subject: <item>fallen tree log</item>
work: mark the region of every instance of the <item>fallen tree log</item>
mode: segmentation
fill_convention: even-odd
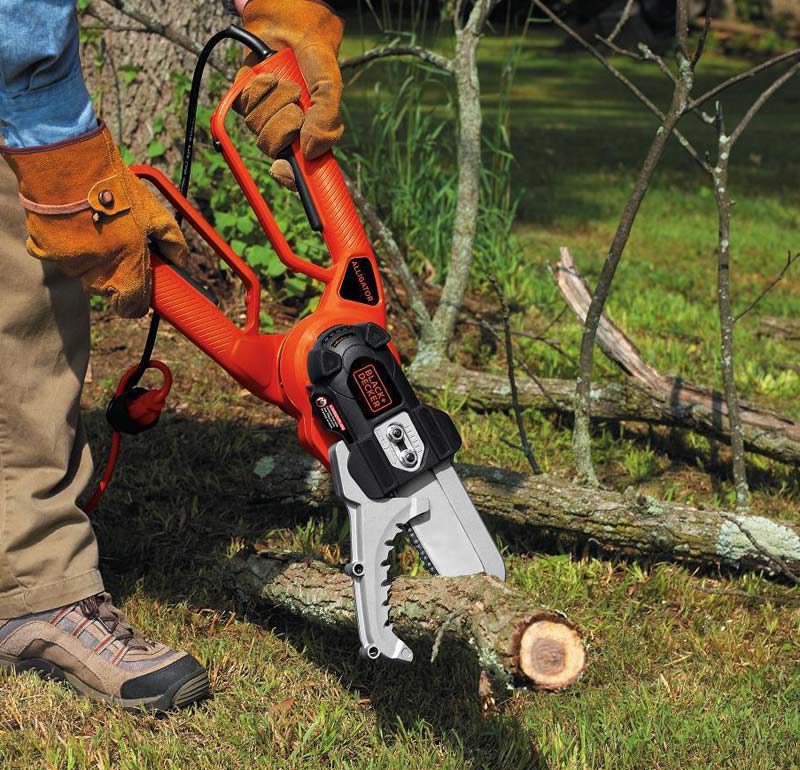
[[[728,410],[723,395],[704,386],[691,383],[678,376],[663,375],[644,360],[636,346],[604,312],[598,329],[597,342],[603,353],[630,377],[642,385],[655,403],[660,405],[664,414],[664,424],[678,425],[730,444]],[[792,464],[800,464],[800,422],[771,411],[743,402],[739,404],[745,446],[747,450]],[[579,272],[568,250],[562,247],[560,261],[555,270],[556,281],[564,299],[583,325],[591,300],[591,290]]]
[[[624,493],[580,486],[546,475],[534,475],[475,465],[458,465],[458,471],[468,492],[487,522],[495,527],[518,528],[545,545],[557,539],[560,544],[580,546],[591,542],[608,554],[671,560],[697,565],[782,573],[785,567],[795,573],[800,572],[800,529],[794,525],[752,515],[741,515],[680,503],[659,501],[631,490]],[[264,459],[263,466],[270,469],[258,486],[256,503],[267,506],[324,510],[326,514],[338,504],[332,492],[329,476],[320,465],[308,458],[279,456]]]
[[[764,317],[759,320],[757,332],[757,336],[789,341],[800,341],[800,320],[787,318],[769,317]]]
[[[458,578],[399,578],[394,581],[391,593],[391,618],[401,637],[410,641],[424,639],[433,643],[433,659],[443,643],[454,642],[472,648],[481,666],[495,684],[523,686],[545,690],[560,690],[577,681],[586,666],[585,648],[575,627],[559,613],[531,607],[530,597],[488,574]],[[258,599],[330,628],[356,630],[352,582],[341,570],[303,555],[247,551],[231,559],[229,569],[239,592],[249,599]]]
[[[596,421],[632,421],[691,430],[725,443],[730,444],[730,434],[724,417],[726,413],[720,395],[674,378],[670,391],[654,392],[632,379],[621,382],[607,382],[594,385],[590,394],[592,419]],[[470,370],[454,365],[446,367],[428,368],[413,373],[412,380],[420,394],[433,398],[446,390],[453,397],[475,411],[505,411],[511,409],[511,395],[507,376]],[[747,450],[788,464],[800,465],[800,423],[770,411],[743,404],[745,444]],[[575,387],[574,380],[542,378],[534,380],[517,375],[519,405],[524,409],[535,409],[546,413],[573,414]]]
[[[645,361],[634,343],[604,315],[598,331],[598,343],[604,353],[628,375],[623,382],[597,383],[590,392],[592,419],[599,421],[631,421],[687,429],[729,444],[730,436],[726,408],[722,394],[676,377],[662,375]],[[422,395],[436,396],[445,390],[475,411],[500,411],[511,409],[511,392],[507,375],[472,371],[456,365],[415,370],[411,379]],[[743,403],[741,409],[746,450],[789,464],[800,465],[800,422],[766,409]],[[517,376],[519,405],[524,409],[532,408],[546,413],[573,414],[575,383],[571,380],[541,378],[533,379]],[[565,249],[555,277],[567,302],[582,322],[589,302],[589,290]]]

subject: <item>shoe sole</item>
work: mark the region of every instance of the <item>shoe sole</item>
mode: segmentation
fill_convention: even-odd
[[[174,683],[168,690],[158,696],[136,699],[125,699],[95,690],[77,677],[65,671],[51,662],[43,659],[33,659],[21,660],[14,657],[0,654],[0,668],[19,673],[32,671],[42,678],[62,682],[70,686],[81,695],[93,701],[106,703],[132,712],[147,711],[164,712],[185,707],[206,698],[210,695],[210,685],[206,671],[190,674]]]

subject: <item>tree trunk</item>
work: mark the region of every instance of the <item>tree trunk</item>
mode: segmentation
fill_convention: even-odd
[[[632,490],[622,493],[577,485],[549,476],[537,476],[482,466],[462,465],[457,468],[467,491],[486,520],[496,526],[521,529],[544,545],[557,541],[559,545],[581,545],[592,543],[609,553],[674,560],[691,564],[777,572],[781,569],[778,559],[795,572],[800,571],[800,538],[797,527],[752,515],[740,515],[678,503],[661,502]],[[332,493],[329,475],[313,460],[292,455],[273,458],[272,470],[257,487],[257,502],[267,507],[279,506],[295,510],[299,507],[329,511],[338,504]]]
[[[495,684],[524,686],[544,690],[559,690],[577,681],[584,669],[586,660],[584,645],[574,626],[560,614],[532,606],[529,596],[491,576],[476,575],[460,578],[399,578],[394,581],[391,596],[391,618],[400,635],[405,639],[433,641],[433,659],[443,643],[456,643],[472,649],[483,669]],[[237,590],[244,598],[262,600],[326,627],[354,631],[355,611],[351,579],[338,569],[302,555],[247,551],[231,559],[230,568]]]
[[[456,53],[451,65],[458,99],[458,167],[457,198],[450,259],[443,291],[430,327],[423,327],[418,351],[411,369],[419,370],[438,365],[448,360],[447,351],[471,276],[479,208],[482,161],[482,109],[477,54],[485,19],[497,0],[477,0],[463,28],[456,16]]]
[[[167,129],[171,137],[180,138],[183,133],[183,114],[170,115],[168,111],[173,97],[172,72],[181,71],[191,77],[197,56],[160,34],[145,31],[144,25],[132,18],[129,13],[139,14],[199,49],[213,34],[237,20],[224,11],[221,0],[189,0],[179,3],[151,3],[140,0],[94,0],[88,8],[79,13],[83,28],[109,27],[89,36],[83,46],[82,56],[84,72],[90,91],[96,98],[98,111],[108,124],[117,142],[130,151],[137,162],[148,162],[147,149],[154,137],[153,118],[160,116],[167,118]],[[220,54],[213,57],[214,63],[223,64],[224,57]],[[171,164],[178,157],[169,153],[166,160]],[[170,141],[160,137],[163,144],[169,147]]]
[[[634,187],[624,209],[617,229],[602,267],[586,314],[580,348],[579,371],[576,382],[573,440],[573,454],[578,477],[591,486],[599,486],[593,467],[591,451],[591,398],[595,343],[598,329],[606,303],[610,294],[617,269],[624,253],[639,211],[672,136],[684,112],[693,86],[695,61],[691,61],[687,52],[688,24],[688,0],[676,0],[676,58],[680,75],[675,79],[671,105],[649,148],[641,167]]]

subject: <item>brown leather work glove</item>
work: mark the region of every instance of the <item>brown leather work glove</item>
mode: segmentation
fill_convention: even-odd
[[[187,246],[174,218],[124,163],[106,127],[101,123],[96,130],[67,141],[31,148],[0,148],[0,152],[17,176],[22,204],[26,210],[27,248],[32,256],[58,265],[67,275],[80,278],[86,290],[107,297],[116,313],[124,317],[138,317],[147,314],[151,297],[150,245],[165,257],[180,266],[186,265]]]
[[[273,158],[293,141],[299,132],[304,156],[309,159],[317,158],[330,149],[341,137],[344,130],[340,109],[343,84],[338,64],[339,49],[345,23],[325,3],[314,0],[250,0],[244,8],[242,18],[246,29],[260,38],[273,50],[293,49],[311,96],[312,106],[305,116],[297,103],[300,97],[300,87],[289,81],[280,82],[272,75],[259,75],[241,95],[236,106],[249,128],[256,134],[258,146],[264,153]],[[283,186],[294,189],[295,183],[291,167],[287,160],[276,160],[269,173]],[[251,53],[246,59],[240,75],[258,61]]]

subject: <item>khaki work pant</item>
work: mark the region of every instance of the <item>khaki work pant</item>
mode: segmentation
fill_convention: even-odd
[[[88,597],[104,589],[98,569],[97,545],[91,523],[75,502],[88,483],[92,470],[91,456],[80,421],[79,402],[89,356],[89,304],[78,282],[27,255],[23,214],[17,195],[17,181],[5,163],[0,162],[0,620],[48,610]]]

